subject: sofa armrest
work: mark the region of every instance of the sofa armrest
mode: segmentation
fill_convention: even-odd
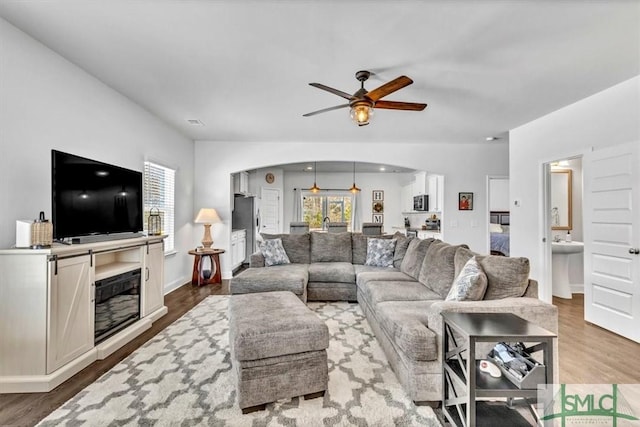
[[[254,268],[265,267],[265,261],[264,257],[260,251],[258,251],[250,255],[250,262],[249,266],[250,268]]]

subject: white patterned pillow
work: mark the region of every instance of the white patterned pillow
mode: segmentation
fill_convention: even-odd
[[[477,301],[482,300],[486,291],[488,280],[486,275],[474,255],[466,263],[456,278],[446,298],[447,301]]]
[[[365,265],[369,266],[388,267],[393,267],[393,260],[396,242],[396,239],[389,239],[367,238],[367,254],[365,262]]]
[[[260,250],[265,260],[265,266],[272,266],[276,265],[289,264],[290,261],[282,244],[282,238],[277,238],[275,239],[268,239],[263,241],[260,245]]]

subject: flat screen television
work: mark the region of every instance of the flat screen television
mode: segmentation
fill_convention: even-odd
[[[129,233],[137,233],[143,230],[142,181],[142,173],[90,159],[58,151],[52,149],[52,209],[53,237],[57,240],[68,240],[82,242],[81,236],[111,235],[114,239],[119,233],[123,238]]]

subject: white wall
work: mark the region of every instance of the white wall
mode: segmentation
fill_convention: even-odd
[[[508,175],[508,145],[502,142],[482,144],[406,143],[391,141],[387,143],[303,143],[227,142],[195,141],[195,174],[200,182],[207,184],[195,187],[195,205],[208,205],[219,210],[225,223],[214,230],[215,245],[228,249],[230,234],[230,173],[288,163],[323,161],[356,161],[391,164],[419,170],[425,170],[445,176],[445,187],[443,217],[445,221],[446,241],[453,243],[468,243],[473,250],[486,253],[486,224],[488,220],[486,185],[487,175]],[[458,192],[474,192],[474,205],[473,211],[457,211]],[[225,253],[221,258],[223,275],[230,277],[229,256]],[[213,167],[210,159],[215,159]]]
[[[193,245],[192,229],[193,211],[193,142],[180,134],[148,112],[0,18],[0,198],[2,205],[0,212],[0,247],[9,247],[15,244],[15,219],[36,218],[39,211],[45,211],[47,218],[51,218],[51,148],[140,171],[144,160],[149,159],[176,168],[176,255],[167,257],[165,269],[165,290],[184,284],[189,279],[192,260],[187,252]]]
[[[516,199],[521,200],[521,207],[511,209],[511,256],[525,256],[531,260],[531,277],[541,279],[545,278],[542,238],[546,232],[543,228],[542,195],[542,165],[546,162],[568,158],[584,154],[590,150],[635,141],[640,142],[640,75],[522,126],[511,131],[509,144],[510,194],[512,201]],[[550,302],[551,294],[550,283],[540,283],[542,298]]]

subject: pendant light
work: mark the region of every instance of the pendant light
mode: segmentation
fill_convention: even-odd
[[[308,190],[312,192],[313,193],[318,193],[320,190],[316,183],[317,173],[317,164],[318,163],[314,162],[314,182],[313,186]]]
[[[354,194],[359,192],[362,190],[356,186],[355,179],[355,162],[353,162],[353,184],[349,191]]]

